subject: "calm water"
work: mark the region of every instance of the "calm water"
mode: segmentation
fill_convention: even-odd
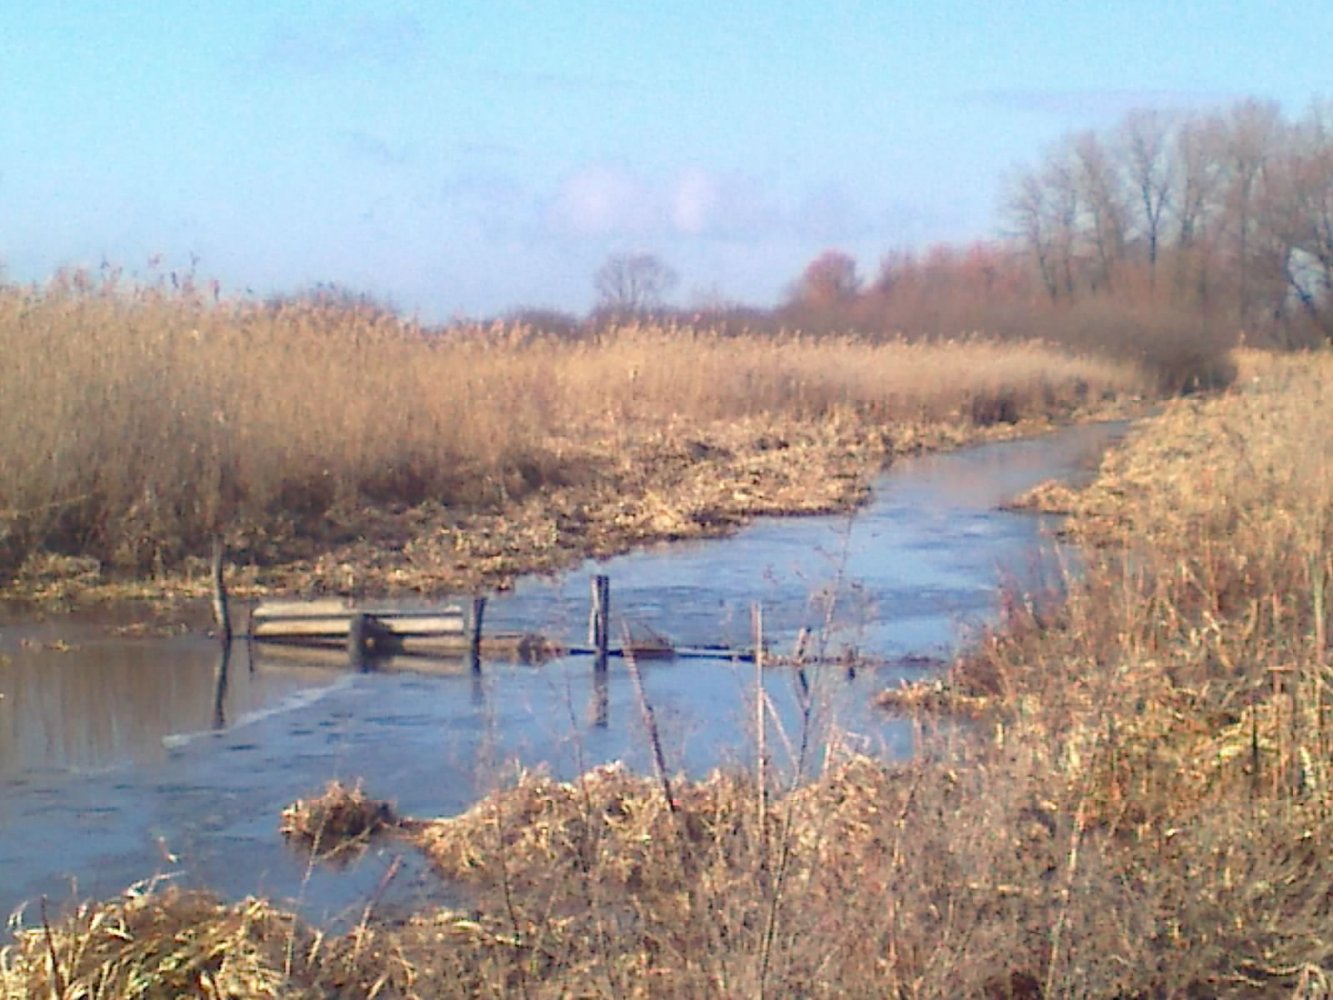
[[[649,758],[639,703],[624,665],[613,661],[605,692],[594,691],[591,660],[573,657],[535,667],[489,662],[479,679],[457,665],[400,659],[375,672],[351,672],[336,661],[236,644],[224,674],[214,642],[197,634],[163,638],[116,637],[105,619],[0,620],[0,911],[46,893],[53,902],[115,893],[137,880],[163,874],[236,897],[257,892],[294,903],[319,920],[358,916],[400,847],[383,847],[346,872],[312,872],[276,833],[281,807],[335,779],[363,779],[369,795],[394,800],[405,815],[453,814],[510,777],[519,765],[544,763],[563,776],[615,758],[646,771]],[[912,752],[911,728],[875,713],[869,701],[878,688],[922,673],[995,612],[997,582],[1011,576],[1030,588],[1056,579],[1059,560],[1071,558],[1052,542],[1048,519],[999,511],[996,506],[1043,479],[1084,477],[1124,425],[1105,425],[900,462],[878,482],[874,502],[854,516],[764,520],[727,539],[652,548],[585,567],[554,580],[527,579],[487,607],[488,627],[533,630],[576,644],[586,640],[589,576],[605,572],[612,580],[613,620],[664,634],[679,644],[752,644],[751,608],[760,603],[769,647],[788,651],[804,627],[830,655],[848,647],[895,663],[849,676],[840,666],[813,671],[819,734],[875,752],[900,755]],[[755,667],[713,660],[643,663],[643,687],[656,715],[670,766],[699,777],[718,764],[745,762],[753,740]],[[775,667],[763,679],[783,726],[795,737],[800,717],[793,672]],[[409,854],[385,905],[404,905],[440,891]]]

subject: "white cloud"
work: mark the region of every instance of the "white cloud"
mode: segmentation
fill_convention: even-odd
[[[561,182],[546,214],[548,224],[558,232],[579,236],[635,234],[652,230],[657,222],[653,191],[637,176],[623,167],[607,164],[591,164],[574,171]]]
[[[765,197],[762,186],[753,178],[688,167],[662,177],[650,177],[618,164],[594,163],[579,168],[562,179],[544,214],[550,229],[558,233],[577,236],[747,238],[790,227],[795,223],[770,199]]]

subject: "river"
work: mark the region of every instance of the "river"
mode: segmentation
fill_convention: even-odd
[[[313,870],[276,832],[281,807],[335,779],[362,780],[369,795],[393,800],[406,816],[453,814],[512,777],[518,766],[546,765],[562,777],[616,758],[646,770],[650,759],[639,700],[625,666],[613,661],[605,692],[595,691],[591,659],[571,656],[535,666],[487,662],[479,679],[463,668],[398,659],[371,673],[236,644],[220,689],[216,643],[198,632],[136,638],[131,607],[80,615],[0,617],[0,912],[46,895],[51,906],[118,893],[136,881],[164,876],[230,897],[263,894],[332,926],[357,917],[396,857],[404,859],[381,905],[403,907],[448,895],[401,845],[381,846],[344,871]],[[929,672],[978,626],[993,620],[1002,579],[1030,589],[1059,581],[1059,566],[1077,557],[1054,542],[1050,518],[1001,510],[998,506],[1041,480],[1087,478],[1107,445],[1125,434],[1124,423],[1074,427],[1051,435],[899,460],[877,481],[872,502],[851,516],[766,518],[727,538],[647,548],[550,579],[530,578],[489,602],[487,627],[533,631],[576,645],[586,639],[589,579],[596,572],[612,579],[613,621],[662,634],[680,645],[752,644],[752,607],[760,605],[769,648],[790,651],[803,627],[829,655],[850,647],[884,664],[852,672],[834,665],[812,669],[817,750],[832,742],[894,757],[913,752],[913,727],[872,709],[872,695],[886,685]],[[698,777],[719,764],[746,763],[754,745],[754,664],[692,659],[642,663],[642,680],[670,768]],[[783,731],[794,741],[803,720],[793,670],[771,667],[763,679],[777,716],[768,740],[784,767]]]

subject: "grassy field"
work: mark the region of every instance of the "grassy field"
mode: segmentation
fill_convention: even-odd
[[[1064,600],[1012,593],[1001,625],[978,641],[925,702],[966,709],[976,723],[962,730],[920,710],[921,755],[892,767],[851,753],[685,783],[602,768],[566,785],[530,773],[450,820],[404,822],[372,806],[368,814],[422,847],[442,874],[471,887],[473,910],[424,912],[401,924],[366,923],[345,937],[323,937],[263,903],[223,904],[175,892],[102,904],[23,932],[0,962],[0,980],[11,995],[62,995],[93,982],[109,997],[134,981],[218,996],[1164,996],[1325,996],[1333,986],[1333,870],[1328,588],[1333,571],[1333,440],[1321,431],[1333,416],[1333,355],[1278,358],[1244,354],[1239,384],[1223,396],[1171,403],[1104,465],[1099,482],[1075,499],[1074,529],[1090,544],[1089,564]],[[365,832],[319,801],[305,807],[306,822]]]
[[[1153,391],[1155,376],[1137,364],[1031,343],[968,340],[878,343],[794,334],[726,336],[706,330],[629,325],[574,342],[515,326],[427,330],[355,303],[205,301],[191,294],[84,284],[0,290],[0,396],[11,402],[0,435],[0,585],[16,597],[138,581],[147,593],[201,588],[212,537],[220,533],[237,563],[237,588],[338,591],[471,589],[502,584],[519,571],[557,568],[582,555],[612,552],[639,541],[715,532],[756,513],[838,508],[862,497],[868,477],[894,452],[969,439]]]

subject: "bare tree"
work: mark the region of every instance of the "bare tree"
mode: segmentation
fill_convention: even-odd
[[[1154,110],[1144,109],[1131,112],[1122,120],[1118,130],[1117,141],[1129,192],[1137,214],[1136,227],[1145,249],[1150,283],[1155,284],[1156,268],[1162,241],[1166,210],[1170,202],[1175,171],[1169,148],[1170,125],[1166,115]]]
[[[1062,143],[1048,152],[1043,163],[1020,174],[1006,203],[1006,210],[1016,234],[1021,237],[1037,265],[1042,282],[1051,299],[1072,298],[1076,290],[1080,213],[1083,202],[1080,192],[1079,166],[1070,143]]]
[[[1170,154],[1174,163],[1172,189],[1168,199],[1168,211],[1174,223],[1173,279],[1175,294],[1193,298],[1199,306],[1207,307],[1214,254],[1213,228],[1222,211],[1223,169],[1219,158],[1220,146],[1217,120],[1191,116],[1180,123],[1171,139]]]
[[[1050,207],[1051,196],[1040,175],[1031,170],[1025,170],[1014,182],[1004,207],[1013,235],[1020,239],[1036,264],[1042,284],[1052,301],[1058,299],[1060,288],[1055,261],[1056,246]]]
[[[1237,286],[1237,318],[1243,327],[1253,315],[1257,291],[1256,276],[1264,265],[1258,231],[1265,173],[1271,159],[1277,152],[1284,127],[1276,103],[1247,100],[1233,106],[1218,123],[1221,159],[1225,174],[1225,200],[1227,229],[1234,252]]]
[[[1316,104],[1303,122],[1288,123],[1275,103],[1248,99],[1206,115],[1170,115],[1149,109],[1132,112],[1109,134],[1086,132],[1068,137],[1011,182],[1003,205],[1009,230],[1051,301],[1072,300],[1085,293],[1108,293],[1131,302],[1142,278],[1155,300],[1162,268],[1170,267],[1172,308],[1195,310],[1219,329],[1245,330],[1280,343],[1310,343],[1311,334],[1333,341],[1333,103]]]
[[[1114,283],[1115,271],[1124,255],[1127,210],[1120,181],[1114,162],[1099,137],[1094,132],[1085,132],[1077,137],[1073,145],[1074,176],[1087,222],[1085,230],[1091,245],[1101,284],[1109,289]]]
[[[615,314],[630,315],[647,313],[661,306],[666,296],[678,282],[676,272],[653,254],[645,252],[615,253],[596,271],[594,282],[598,297],[598,309]]]
[[[1333,340],[1333,104],[1315,103],[1304,121],[1293,129],[1287,153],[1270,167],[1263,214],[1264,226],[1276,243],[1288,289],[1324,338]]]
[[[1183,122],[1175,134],[1172,153],[1176,166],[1174,173],[1174,192],[1168,197],[1176,222],[1177,246],[1187,250],[1200,238],[1217,206],[1217,198],[1221,183],[1221,169],[1216,156],[1218,144],[1214,136],[1214,124],[1196,117]]]
[[[1081,202],[1076,167],[1062,151],[1051,155],[1042,176],[1042,183],[1047,191],[1048,224],[1052,235],[1052,245],[1056,269],[1065,296],[1072,298],[1076,289],[1075,266],[1078,249],[1079,233],[1078,225]]]

